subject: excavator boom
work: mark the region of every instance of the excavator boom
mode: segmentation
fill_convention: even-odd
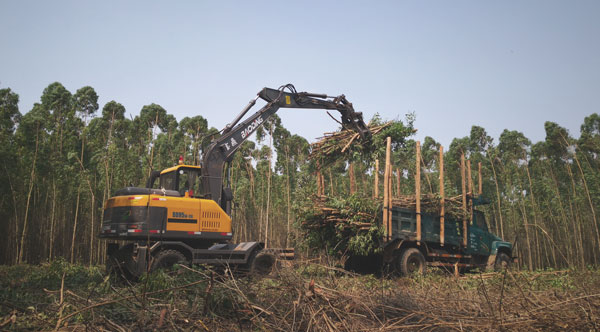
[[[225,163],[230,162],[243,141],[247,140],[254,131],[281,108],[316,109],[337,110],[341,115],[341,123],[345,128],[354,130],[364,139],[370,139],[370,132],[362,117],[362,113],[354,111],[353,106],[343,95],[332,97],[325,94],[320,94],[304,92],[297,92],[292,84],[287,84],[277,89],[263,88],[257,95],[223,131],[223,135],[213,142],[208,148],[203,160],[202,169],[202,177],[204,193],[204,197],[215,201],[230,215],[231,191],[223,186],[223,172]],[[261,109],[244,120],[239,122],[256,102],[259,97],[268,103]]]

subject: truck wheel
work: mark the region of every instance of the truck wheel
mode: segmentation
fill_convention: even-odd
[[[502,270],[510,268],[511,263],[511,259],[510,258],[506,253],[502,252],[497,255],[494,266],[494,270],[497,271],[502,271]]]
[[[400,268],[400,271],[403,276],[408,276],[414,273],[424,274],[426,269],[426,263],[425,258],[419,250],[415,248],[409,248],[404,250],[400,256],[400,260],[396,266]]]
[[[262,275],[267,275],[271,272],[276,260],[274,255],[271,253],[263,251],[259,251],[259,252],[253,255],[254,256],[251,260],[250,265],[250,273]]]
[[[179,251],[170,249],[168,250],[163,250],[158,253],[154,258],[151,267],[150,271],[153,272],[159,269],[166,269],[170,268],[175,264],[184,264],[188,263],[187,258]]]

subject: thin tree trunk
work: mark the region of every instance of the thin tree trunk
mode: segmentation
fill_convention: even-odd
[[[497,198],[498,212],[500,228],[500,232],[502,239],[505,239],[503,223],[502,212],[501,205],[499,188],[498,184],[496,170],[495,172],[494,162],[492,158],[488,152],[488,155],[492,169],[493,172],[496,191]]]
[[[54,237],[55,216],[56,198],[56,185],[54,177],[53,179],[52,184],[53,192],[53,196],[51,214],[51,221],[49,237],[49,253],[48,260],[51,261],[53,257]]]
[[[80,197],[80,190],[79,185],[77,191],[76,207],[74,221],[72,239],[71,246],[71,250],[70,263],[73,264],[74,262],[75,242],[77,228],[78,220],[79,205]]]
[[[91,211],[90,234],[90,238],[89,259],[89,265],[91,266],[93,263],[94,243],[94,226],[95,228],[94,221],[95,210],[94,205],[95,197],[93,192],[91,188],[90,187],[91,195],[91,202],[90,207]]]
[[[288,248],[289,246],[290,229],[291,219],[290,207],[291,203],[291,192],[289,164],[290,163],[289,156],[289,146],[286,146],[285,152],[286,154],[286,181],[287,203],[287,209],[286,213],[287,217],[287,229],[285,243],[285,247]]]
[[[571,168],[567,163],[566,168],[570,177],[573,191],[572,196],[573,198],[569,200],[569,204],[572,217],[574,241],[579,250],[580,256],[580,266],[583,266],[585,263],[585,251],[583,247],[583,238],[582,234],[580,230],[581,223],[579,218],[575,211],[580,208],[576,205],[574,210],[572,204],[577,204],[576,197],[577,197],[576,186]],[[579,233],[580,235],[578,240],[577,236]],[[594,252],[594,250],[591,251]]]
[[[100,241],[99,244],[97,254],[98,261],[99,263],[103,263],[104,259],[103,260],[104,256],[102,254],[102,249],[104,241]],[[103,190],[103,195],[102,202],[105,202],[106,198],[106,190]],[[101,213],[100,218],[100,223],[102,226],[103,221],[104,213]]]
[[[538,266],[541,266],[541,260],[540,253],[542,252],[539,244],[537,223],[538,217],[537,208],[533,191],[533,187],[529,169],[525,151],[523,155],[525,162],[525,168],[528,179],[529,189],[529,193],[532,207],[533,211],[533,219],[535,227],[535,231],[536,251],[538,259]]]
[[[30,179],[29,187],[26,205],[24,220],[22,232],[21,234],[20,249],[18,253],[18,259],[17,261],[19,264],[23,262],[23,257],[24,245],[26,236],[28,221],[28,216],[30,201],[35,179],[35,170],[37,158],[39,142],[39,123],[36,130],[36,143],[33,162],[32,163]]]
[[[5,162],[4,166],[11,191],[12,201],[13,199],[14,216],[15,224],[14,222],[15,230],[15,234],[19,234],[19,223],[17,203],[17,192],[14,190],[11,179],[10,174],[7,167]],[[18,264],[19,243],[16,238],[17,238],[15,235],[15,251],[14,262]],[[13,257],[11,257],[12,261]]]
[[[533,271],[534,268],[533,263],[531,244],[528,227],[527,212],[527,211],[521,198],[519,198],[518,201],[519,206],[521,209],[522,216],[523,220],[523,225],[525,233],[527,244],[528,256],[528,267],[529,271]]]
[[[152,128],[151,136],[149,140],[149,144],[151,144],[150,158],[148,174],[147,175],[149,178],[153,168],[153,151],[154,144],[152,144],[152,142],[154,138],[154,133],[155,127],[158,122],[158,113],[159,115],[158,111],[156,114],[156,118],[154,124],[155,124]]]
[[[268,162],[267,189],[267,195],[266,212],[265,235],[265,248],[267,248],[268,247],[269,223],[270,203],[271,185],[271,174],[272,152],[272,134],[270,131],[270,146]]]
[[[577,157],[577,151],[575,151],[573,155],[581,175],[582,180],[584,185],[584,188],[590,208],[592,215],[594,228],[596,236],[596,249],[600,247],[600,232],[598,226],[595,210],[591,197],[588,187],[587,182],[580,163]],[[597,250],[592,250],[595,252]],[[595,258],[594,261],[595,263]]]

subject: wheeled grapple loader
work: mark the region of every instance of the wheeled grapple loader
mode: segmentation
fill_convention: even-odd
[[[231,243],[232,233],[231,205],[233,198],[228,176],[229,163],[244,141],[272,115],[282,108],[337,110],[341,115],[342,127],[354,129],[364,140],[370,138],[370,132],[359,112],[355,112],[352,105],[343,95],[332,97],[326,95],[296,91],[293,85],[289,84],[276,89],[265,88],[221,131],[221,135],[212,142],[203,156],[201,165],[185,165],[181,159],[178,165],[159,172],[153,170],[145,188],[127,187],[116,191],[115,195],[105,202],[102,229],[99,237],[111,241],[107,246],[108,264],[109,269],[120,272],[128,277],[137,278],[143,273],[177,264],[207,264],[260,273],[269,273],[278,258],[293,259],[293,249],[266,249],[263,243],[255,242]],[[259,98],[266,101],[266,105],[245,120],[241,121]]]

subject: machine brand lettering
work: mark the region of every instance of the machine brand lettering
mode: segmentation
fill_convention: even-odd
[[[241,133],[241,136],[243,139],[247,137],[246,136],[250,135],[263,121],[262,117],[259,117],[253,121],[248,127],[243,129]]]
[[[193,218],[193,215],[191,214],[187,214],[183,212],[172,212],[172,217],[175,218],[180,218],[189,219]]]

